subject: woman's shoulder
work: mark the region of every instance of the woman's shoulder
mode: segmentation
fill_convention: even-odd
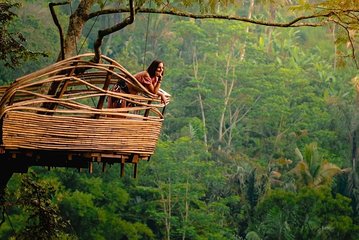
[[[143,71],[139,72],[134,75],[136,78],[139,77],[150,77],[150,76],[147,71]]]
[[[134,76],[140,83],[145,84],[150,84],[152,81],[150,76],[147,71],[144,71],[140,72],[134,75]]]

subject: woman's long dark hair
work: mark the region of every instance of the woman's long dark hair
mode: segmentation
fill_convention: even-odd
[[[151,78],[154,77],[155,77],[155,73],[160,63],[164,63],[162,61],[158,60],[154,60],[149,66],[146,71],[148,72]],[[162,76],[164,75],[164,71],[163,70]]]

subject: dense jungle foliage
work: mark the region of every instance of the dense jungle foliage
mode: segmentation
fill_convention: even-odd
[[[359,132],[359,89],[354,88],[359,82],[358,70],[351,58],[345,57],[351,53],[339,36],[342,30],[333,25],[315,28],[274,28],[223,20],[197,20],[164,15],[137,14],[135,23],[105,38],[102,48],[102,53],[116,60],[133,73],[141,70],[154,59],[164,60],[166,69],[162,88],[172,95],[171,102],[167,108],[160,140],[150,162],[140,162],[138,179],[131,178],[131,166],[127,166],[125,177],[120,178],[119,166],[113,165],[103,174],[99,165],[92,174],[69,169],[56,169],[34,168],[27,174],[15,174],[8,185],[6,202],[3,206],[0,229],[0,239],[229,239],[359,239],[359,182],[358,178]],[[22,34],[25,46],[33,52],[42,53],[38,57],[9,68],[3,60],[0,65],[0,85],[8,85],[18,77],[56,62],[60,49],[58,31],[53,23],[46,1],[27,0],[14,10],[17,16],[6,27],[9,32]],[[91,52],[97,29],[120,20],[123,15],[107,15],[90,21],[77,45],[78,53]],[[288,9],[271,6],[255,0],[253,15],[264,16],[270,15],[279,21],[288,18]],[[56,10],[64,30],[72,8],[66,4]],[[248,15],[250,1],[244,1],[237,14]]]

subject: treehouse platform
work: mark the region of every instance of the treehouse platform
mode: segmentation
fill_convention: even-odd
[[[124,167],[127,162],[133,164],[134,178],[137,173],[137,164],[142,160],[149,160],[155,149],[160,133],[164,117],[164,107],[157,95],[152,94],[145,88],[121,65],[112,59],[102,55],[100,64],[91,62],[94,54],[83,54],[58,62],[33,73],[19,78],[7,87],[1,87],[0,92],[2,96],[0,103],[0,163],[2,169],[9,169],[13,172],[25,172],[31,166],[65,167],[82,169],[86,168],[92,173],[93,163],[101,163],[103,171],[108,164],[120,163],[121,176],[124,172]],[[135,95],[111,91],[112,86],[119,80],[123,80],[137,88],[141,94]],[[131,103],[129,107],[123,108],[107,108],[107,97],[124,100]]]

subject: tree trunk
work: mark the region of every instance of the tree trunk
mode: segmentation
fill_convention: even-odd
[[[198,99],[200,106],[201,115],[204,132],[203,136],[204,142],[207,148],[208,145],[206,129],[206,117],[204,109],[204,102],[202,98],[202,96],[200,92],[198,92]],[[196,48],[194,48],[193,51],[193,68],[194,76],[197,81],[199,80],[198,71],[198,63],[196,51]],[[197,88],[200,89],[200,86],[198,82],[197,84]]]
[[[185,197],[184,202],[185,200],[185,212],[183,221],[184,221],[183,225],[185,228],[186,229],[188,223],[189,211],[188,195],[189,187],[189,183],[188,178],[187,176],[186,188]],[[183,231],[182,240],[184,240],[186,239],[186,230]]]
[[[224,98],[223,107],[221,113],[219,125],[219,131],[218,135],[219,149],[220,151],[221,146],[224,141],[224,135],[226,128],[225,124],[226,120],[226,114],[227,110],[229,107],[229,101],[232,94],[233,89],[234,85],[234,80],[233,76],[232,79],[228,80],[229,76],[229,72],[231,67],[231,62],[232,64],[231,58],[234,52],[235,46],[235,41],[233,41],[233,44],[230,52],[227,57],[226,62],[226,68],[225,79],[221,79],[224,87],[224,92],[223,96]]]
[[[337,48],[336,33],[336,26],[337,25],[333,24],[332,31],[333,42],[334,48],[334,55],[333,53],[334,58],[333,66],[334,72],[337,68]]]
[[[251,0],[250,3],[250,5],[248,13],[248,19],[251,19],[253,13],[254,7],[254,0]],[[242,48],[241,49],[240,57],[240,61],[243,61],[245,57],[246,47],[246,41],[245,41]],[[245,32],[247,36],[249,32],[249,26],[247,26]]]
[[[359,129],[359,124],[357,123],[357,119],[359,119],[359,82],[356,88],[357,92],[356,97],[356,106],[354,116],[354,121],[355,121],[354,125],[354,129],[352,135],[352,175],[353,173],[352,180],[352,192],[353,196],[352,198],[354,202],[353,201],[354,214],[357,216],[359,213],[359,178],[358,173],[359,151],[359,145],[358,141]]]
[[[76,50],[77,42],[81,35],[84,25],[88,19],[88,16],[92,7],[96,1],[97,0],[81,0],[77,8],[74,13],[70,16],[69,24],[68,28],[64,42],[64,52],[65,58],[68,58],[77,54]],[[59,56],[59,60],[60,58],[62,56]]]
[[[170,240],[171,222],[172,206],[171,191],[171,181],[169,178],[168,187],[168,194],[166,199],[165,192],[164,194],[161,190],[161,200],[165,218],[164,221],[166,233],[166,235],[165,239]]]
[[[272,38],[273,28],[271,27],[270,26],[267,30],[268,43],[267,50],[268,53],[271,53],[272,49]],[[275,19],[276,13],[276,6],[274,4],[270,3],[270,20],[268,21],[273,21]]]

